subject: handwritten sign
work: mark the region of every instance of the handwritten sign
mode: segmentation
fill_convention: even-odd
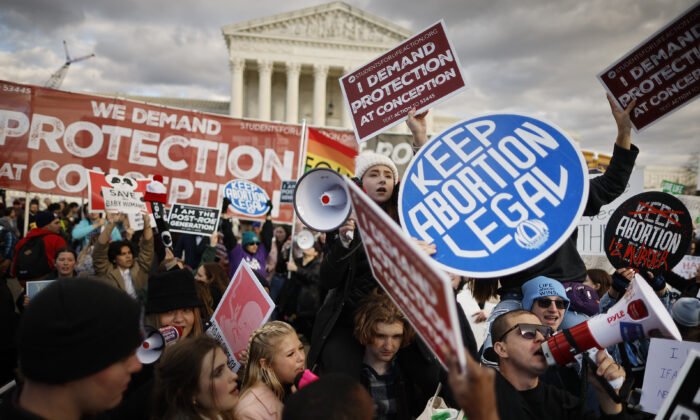
[[[217,230],[219,219],[220,209],[182,204],[172,204],[168,221],[171,232],[175,232],[186,233],[204,236],[209,236]]]
[[[700,267],[700,256],[684,255],[680,262],[674,266],[672,271],[685,279],[694,279],[698,270],[698,267]]]
[[[627,54],[599,74],[598,78],[622,110],[635,99],[637,102],[631,116],[631,121],[637,131],[649,126],[660,119],[694,100],[700,93],[700,68],[698,64],[697,50],[700,37],[700,3],[696,3],[691,8],[658,31]]]
[[[250,267],[245,261],[241,261],[218,306],[210,319],[212,326],[207,330],[207,334],[215,338],[224,345],[227,354],[229,367],[236,373],[241,365],[239,361],[240,353],[246,349],[249,339],[254,330],[267,322],[275,306],[272,300],[257,279]]]
[[[681,420],[700,419],[700,352],[693,350],[690,353],[678,374],[677,380],[675,381],[656,418],[660,420]]]
[[[644,176],[644,171],[640,170],[634,169],[622,194],[612,202],[602,207],[597,215],[593,216],[582,216],[578,224],[577,247],[578,252],[582,255],[596,255],[605,256],[604,232],[610,217],[623,202],[635,195],[643,192]]]
[[[450,281],[444,271],[437,269],[428,256],[407,237],[390,217],[356,185],[349,178],[345,178],[356,216],[365,251],[371,266],[374,277],[406,317],[440,362],[445,366],[449,355],[456,355],[461,366],[465,368],[466,361],[457,317],[456,304]]]
[[[360,143],[405,120],[409,111],[414,107],[420,112],[438,103],[467,88],[456,52],[447,36],[444,21],[439,21],[396,47],[359,68],[340,78],[341,88],[351,114],[356,136]]]
[[[700,352],[700,343],[695,342],[668,340],[669,339],[651,338],[643,384],[641,400],[642,409],[647,412],[656,414],[668,396],[671,388],[678,376],[679,371],[692,349]]]

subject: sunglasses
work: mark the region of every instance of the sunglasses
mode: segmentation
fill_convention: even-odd
[[[539,324],[520,323],[515,325],[509,329],[496,340],[493,342],[502,342],[505,336],[509,333],[517,328],[520,332],[521,336],[526,339],[531,340],[535,339],[538,331],[542,334],[545,340],[549,338],[552,335],[553,331],[551,327]]]
[[[547,299],[543,298],[541,299],[536,299],[536,303],[540,308],[545,309],[550,307],[553,301],[557,309],[566,309],[569,303],[563,300],[551,299]]]

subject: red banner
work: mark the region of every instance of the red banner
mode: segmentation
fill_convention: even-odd
[[[169,193],[168,201],[210,207],[220,207],[218,200],[226,183],[233,179],[249,180],[262,187],[273,200],[275,221],[288,223],[292,221],[293,208],[291,204],[279,204],[279,193],[282,180],[297,179],[301,126],[296,125],[234,119],[219,115],[176,109],[119,99],[70,93],[57,90],[0,81],[0,151],[2,158],[0,169],[0,188],[75,196],[87,196],[87,169],[130,176],[136,179],[149,178],[156,174],[162,174]],[[324,134],[347,145],[354,145],[352,133],[323,130]]]

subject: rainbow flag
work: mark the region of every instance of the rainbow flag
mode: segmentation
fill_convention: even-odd
[[[320,167],[333,169],[343,175],[353,177],[355,164],[354,159],[358,153],[356,150],[332,139],[324,135],[315,129],[308,127],[308,138],[306,155],[304,172]]]

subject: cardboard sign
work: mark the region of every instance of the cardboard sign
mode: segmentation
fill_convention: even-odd
[[[456,310],[456,304],[449,278],[445,273],[434,266],[429,258],[411,239],[406,236],[389,216],[349,179],[345,178],[349,191],[363,243],[374,277],[409,321],[440,362],[445,366],[449,355],[456,355],[462,368],[466,370],[466,362]]]
[[[672,271],[680,276],[685,279],[695,279],[697,271],[700,266],[700,256],[684,255],[680,262],[674,266]]]
[[[207,334],[224,344],[228,358],[228,365],[236,373],[241,366],[238,361],[240,353],[246,349],[250,336],[254,330],[266,323],[275,307],[274,303],[257,279],[251,269],[245,261],[241,261],[218,306],[211,317],[212,326],[207,330]]]
[[[678,373],[678,377],[671,388],[667,397],[656,418],[662,420],[671,420],[700,419],[700,353],[697,349],[691,351],[681,369]]]
[[[606,205],[602,206],[598,214],[594,216],[582,216],[578,224],[577,247],[578,252],[582,255],[594,255],[605,256],[604,232],[610,217],[623,202],[635,195],[643,192],[644,176],[644,171],[640,170],[634,169],[626,186],[624,191],[617,199]],[[591,179],[599,176],[591,176]]]
[[[687,210],[681,201],[671,195],[660,192],[645,192],[632,197],[619,206],[610,218],[605,231],[605,251],[611,264],[616,268],[628,267],[655,272],[671,270],[683,257],[692,239],[692,223]]]
[[[294,192],[296,185],[296,180],[286,180],[282,182],[280,193],[280,203],[293,203]]]
[[[442,269],[461,275],[478,278],[491,278],[515,273],[537,263],[555,251],[573,232],[584,209],[588,191],[588,170],[577,145],[569,136],[552,124],[532,117],[516,114],[493,114],[458,123],[433,139],[421,149],[411,162],[405,173],[399,198],[399,212],[403,229],[408,235],[437,245],[437,253],[432,257]]]
[[[692,350],[700,351],[700,343],[656,338],[651,338],[645,371],[641,398],[640,402],[644,411],[656,414],[664,403],[674,382],[678,379],[678,373]]]
[[[38,293],[50,284],[56,280],[42,280],[38,281],[26,281],[26,293],[30,300],[34,298]]]
[[[171,232],[176,232],[192,234],[204,236],[208,236],[217,231],[219,221],[220,209],[182,204],[173,204],[170,210],[168,221]]]
[[[340,78],[341,88],[349,110],[351,114],[356,136],[360,143],[405,120],[409,111],[414,107],[420,112],[438,103],[467,88],[456,52],[447,36],[443,20],[441,20],[388,52],[346,75]]]
[[[151,182],[149,179],[141,179],[137,180],[131,177],[115,174],[106,174],[95,171],[88,171],[89,182],[88,183],[89,199],[88,204],[91,212],[108,211],[122,211],[118,209],[121,198],[126,203],[130,201],[128,194],[121,194],[123,197],[116,193],[108,195],[112,200],[110,204],[110,208],[106,208],[105,201],[105,189],[113,190],[123,192],[138,192],[142,198],[146,191],[146,185]],[[146,211],[151,212],[150,206],[143,201]],[[134,211],[123,211],[125,213],[136,213],[142,210]],[[125,208],[131,208],[125,204]]]
[[[258,185],[246,180],[231,180],[224,188],[224,196],[228,198],[231,202],[228,209],[236,213],[242,215],[255,217],[265,215],[269,208],[268,202],[269,198],[266,192]]]
[[[145,200],[142,193],[135,191],[129,191],[118,189],[102,187],[102,196],[104,200],[104,204],[106,212],[135,213],[146,213],[148,212]]]
[[[638,131],[649,126],[695,99],[700,92],[700,68],[698,64],[698,42],[700,35],[700,4],[696,3],[691,8],[648,38],[627,54],[599,74],[598,78],[621,109],[626,108],[629,103],[636,99],[636,105],[631,115],[633,126]]]

